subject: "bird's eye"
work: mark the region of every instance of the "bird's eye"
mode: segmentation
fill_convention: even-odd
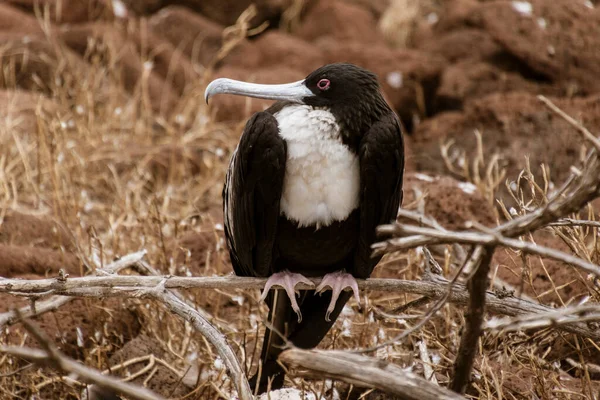
[[[317,83],[317,87],[321,90],[324,91],[329,89],[330,85],[330,81],[327,79],[322,79]]]

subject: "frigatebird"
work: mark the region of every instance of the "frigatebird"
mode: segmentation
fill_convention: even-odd
[[[235,275],[268,278],[262,294],[269,307],[269,326],[265,333],[259,371],[250,381],[257,393],[283,387],[284,373],[277,360],[284,343],[283,335],[298,348],[313,348],[320,343],[353,293],[360,305],[356,278],[368,278],[381,257],[371,257],[371,246],[376,240],[376,226],[394,221],[402,198],[402,183],[404,167],[404,150],[401,126],[397,116],[385,101],[375,74],[352,64],[336,63],[323,66],[299,81],[287,84],[265,85],[220,78],[210,83],[205,92],[205,101],[217,94],[230,94],[277,100],[270,108],[254,114],[246,124],[238,145],[231,158],[223,191],[225,235]],[[315,290],[294,290],[299,282],[312,284],[306,277],[324,277]],[[284,288],[270,290],[274,285]]]

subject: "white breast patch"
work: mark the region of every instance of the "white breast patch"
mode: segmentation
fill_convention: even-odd
[[[329,111],[316,109],[305,105],[292,105],[285,107],[275,115],[279,125],[280,135],[287,141],[287,153],[286,170],[280,207],[281,213],[290,219],[298,222],[300,226],[326,226],[335,221],[344,220],[359,204],[360,173],[358,157],[345,146],[340,139],[340,129],[334,117]]]

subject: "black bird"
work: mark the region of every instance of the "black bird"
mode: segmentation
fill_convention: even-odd
[[[339,63],[323,66],[296,83],[276,85],[260,85],[220,78],[210,83],[205,92],[206,101],[216,94],[225,93],[277,100],[269,109],[254,114],[246,124],[238,146],[231,158],[223,192],[225,233],[234,270],[238,276],[269,277],[261,297],[269,303],[269,323],[299,348],[312,348],[320,343],[353,293],[359,303],[356,278],[368,278],[381,257],[371,257],[371,245],[375,242],[376,226],[394,221],[402,198],[402,182],[404,167],[404,148],[399,120],[382,96],[377,78],[373,73],[351,64]],[[276,361],[284,343],[281,337],[267,328],[262,349],[262,367],[250,383],[259,392],[282,387],[285,373]],[[294,291],[298,282],[310,282],[303,276],[324,276],[316,290]],[[274,285],[282,286],[284,290],[269,290]],[[327,287],[333,289],[315,297]],[[353,292],[344,291],[349,286]]]

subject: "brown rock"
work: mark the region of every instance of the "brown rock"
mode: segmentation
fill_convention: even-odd
[[[33,247],[21,245],[14,245],[0,244],[0,276],[7,278],[15,277],[25,274],[34,274],[40,276],[56,276],[60,268],[71,275],[76,276],[81,274],[82,268],[77,257],[71,253],[59,250],[53,250],[45,248]]]
[[[465,229],[465,222],[476,221],[487,226],[494,226],[496,221],[492,204],[481,195],[475,186],[469,183],[459,181],[447,176],[432,176],[421,173],[407,173],[404,180],[404,196],[402,208],[413,209],[420,203],[424,204],[424,214],[433,218],[445,228],[453,230]]]
[[[13,33],[16,34],[41,34],[42,30],[39,23],[35,17],[15,7],[5,4],[0,4],[0,31]]]
[[[485,154],[499,153],[503,157],[508,180],[514,180],[526,163],[526,156],[530,157],[530,162],[533,174],[541,182],[542,176],[539,164],[544,163],[550,168],[550,179],[557,188],[569,174],[570,166],[580,160],[583,143],[579,134],[563,120],[547,110],[533,94],[521,93],[510,93],[506,94],[494,94],[481,98],[476,102],[468,103],[464,113],[442,113],[420,124],[413,134],[413,145],[416,168],[420,171],[441,174],[447,170],[440,151],[441,144],[454,139],[455,149],[463,149],[471,161],[476,155],[476,138],[473,132],[476,128],[482,133]],[[558,105],[591,126],[596,126],[600,120],[600,97],[596,96],[587,99],[557,100]],[[498,195],[508,204],[515,204],[502,185]]]
[[[491,93],[506,93],[514,91],[522,91],[534,94],[555,95],[563,94],[559,88],[546,84],[528,80],[516,72],[504,71],[492,64],[474,60],[467,60],[450,66],[444,70],[436,96],[435,108],[436,112],[455,109],[461,109],[466,101],[474,101]]]
[[[176,55],[169,43],[150,37],[152,43],[158,48],[162,48],[153,61],[144,61],[139,52],[142,38],[134,32],[131,37],[126,35],[117,28],[103,23],[92,23],[70,26],[60,31],[61,38],[68,46],[81,55],[88,53],[88,38],[94,38],[103,44],[96,44],[98,50],[93,56],[99,59],[107,65],[118,59],[120,70],[116,69],[122,76],[119,81],[123,83],[125,90],[132,93],[137,89],[143,76],[147,76],[147,88],[152,108],[156,111],[169,112],[174,106],[176,101],[177,87],[185,86],[186,76],[192,73],[192,68],[182,56]],[[160,73],[161,72],[166,76],[171,65],[171,60],[170,56],[179,61],[172,64],[175,71],[179,70],[180,74],[173,74],[169,77],[177,80],[174,85],[169,84]],[[147,35],[144,40],[148,39]]]
[[[354,5],[358,6],[365,9],[371,13],[377,21],[389,6],[392,0],[341,0],[344,2]]]
[[[338,1],[321,1],[309,10],[304,18],[302,24],[295,33],[300,37],[306,40],[311,41],[325,37],[330,37],[344,43],[352,42],[367,43],[371,46],[384,43],[382,36],[378,33],[376,19],[366,10],[359,6]]]
[[[221,95],[213,98],[210,102],[210,109],[216,120],[221,121],[245,121],[253,114],[258,111],[263,111],[271,105],[274,101],[229,95]],[[241,68],[227,67],[222,68],[215,74],[213,78],[224,77],[251,82],[270,84],[292,82],[303,78],[305,74],[292,68],[283,66],[276,66],[271,68],[267,67],[254,71]]]
[[[176,357],[166,350],[160,341],[142,334],[127,343],[110,358],[109,363],[113,367],[127,361],[137,358],[152,355],[170,364],[176,361]],[[179,398],[189,393],[190,389],[185,385],[185,380],[181,380],[179,376],[169,369],[160,363],[157,363],[150,380],[147,383],[143,381],[149,377],[148,373],[142,375],[131,381],[132,383],[146,386],[149,389],[156,393],[170,398],[175,397]],[[132,375],[139,371],[147,365],[147,362],[139,362],[119,371],[121,373],[126,371]]]
[[[222,25],[227,26],[235,24],[238,18],[251,4],[255,4],[257,9],[257,13],[250,23],[254,28],[266,21],[274,25],[283,12],[292,4],[292,0],[178,0],[177,3],[182,4],[194,10],[199,12],[210,19]],[[176,1],[169,1],[174,3]]]
[[[502,52],[502,48],[493,40],[490,34],[480,28],[461,28],[447,32],[439,32],[435,31],[430,35],[419,42],[415,45],[416,48],[436,54],[443,57],[447,60],[452,63],[462,60],[489,60],[498,53]]]
[[[106,299],[76,299],[62,306],[55,311],[46,313],[34,319],[35,322],[62,351],[69,356],[78,359],[84,359],[87,354],[97,340],[105,336],[108,342],[115,345],[123,344],[138,335],[141,327],[135,314],[126,307],[121,299],[113,298]],[[5,312],[11,308],[25,305],[23,300],[10,295],[2,294],[0,304],[0,312]],[[10,327],[8,337],[17,340],[20,336],[17,331],[24,333],[24,329],[19,323]],[[40,347],[33,338],[29,337],[25,344],[27,346]],[[100,338],[94,337],[100,334]]]
[[[102,16],[107,16],[112,14],[107,6],[105,1],[101,0],[89,0],[85,1],[77,0],[8,0],[8,2],[18,6],[34,14],[36,6],[42,10],[47,6],[49,11],[48,15],[51,21],[57,23],[75,23],[93,20]]]
[[[597,78],[600,74],[600,42],[595,38],[600,37],[600,13],[589,9],[583,2],[575,2],[568,0],[547,1],[543,0],[531,0],[532,10],[531,15],[516,12],[512,2],[498,1],[482,3],[477,11],[481,16],[483,26],[505,49],[520,60],[539,75],[539,79],[548,79],[561,85],[574,93],[588,94],[600,91],[600,83]]]
[[[204,66],[208,65],[213,59],[222,45],[222,35],[223,27],[218,24],[199,14],[193,12],[188,8],[177,6],[168,6],[149,18],[149,25],[155,34],[163,37],[167,40],[175,47],[182,50],[192,62],[200,64]]]
[[[286,66],[298,71],[302,72],[302,76],[296,78],[296,80],[300,79],[307,75],[314,70],[325,64],[325,58],[320,48],[304,40],[279,31],[269,31],[255,40],[246,40],[224,59],[222,64],[238,68],[255,69],[265,67]]]
[[[438,85],[441,72],[445,62],[441,57],[432,56],[423,52],[405,49],[391,50],[385,46],[372,46],[366,47],[358,43],[342,43],[329,40],[323,40],[318,42],[326,58],[326,62],[350,62],[370,70],[377,74],[387,100],[396,111],[409,131],[413,130],[413,122],[427,116],[433,108],[434,95]]]
[[[3,40],[0,36],[0,41],[3,46],[0,55],[0,64],[11,67],[6,73],[0,74],[0,87],[12,90],[17,89],[22,89],[41,92],[51,96],[58,90],[64,90],[79,83],[77,76],[85,73],[89,67],[79,56],[68,49],[58,47],[41,36],[34,36],[25,38]],[[113,90],[112,95],[116,95]]]
[[[72,242],[72,238],[68,231],[57,221],[48,216],[36,216],[9,210],[0,222],[0,243],[19,246],[29,246],[42,247],[50,249],[57,249],[62,248],[68,251],[73,251],[75,247]]]
[[[153,94],[159,94],[160,85],[165,86],[163,96],[169,96],[172,90],[178,95],[182,94],[188,83],[194,82],[199,78],[188,58],[171,44],[148,30],[139,28],[128,32],[112,25],[101,22],[75,25],[62,30],[61,37],[69,47],[84,57],[88,52],[90,39],[100,42],[112,52],[118,52],[118,58],[127,75],[131,77],[131,81],[125,83],[128,90],[132,90],[138,83],[145,65],[141,62],[146,57],[151,63],[152,71],[149,78],[151,85],[150,89]],[[174,99],[161,97],[160,101],[170,105]],[[110,55],[105,63],[111,63]],[[134,48],[134,53],[130,52]]]
[[[436,23],[434,27],[435,32],[447,32],[468,27],[481,28],[482,26],[481,15],[475,12],[481,4],[478,0],[450,0],[443,2],[443,7],[438,14],[439,19]]]

